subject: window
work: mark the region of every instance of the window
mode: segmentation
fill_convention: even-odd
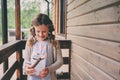
[[[67,0],[54,0],[54,9],[53,14],[54,18],[53,19],[55,27],[55,33],[57,37],[67,38],[66,37],[66,11],[67,13],[66,8],[66,4]]]
[[[59,30],[60,28],[59,33],[61,34],[65,34],[65,0],[60,0],[59,11],[59,20],[60,18],[59,23]]]

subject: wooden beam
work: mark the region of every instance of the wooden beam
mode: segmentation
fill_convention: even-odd
[[[4,45],[0,47],[0,64],[6,60],[6,58],[7,60],[9,56],[13,54],[16,50],[21,50],[25,48],[26,41],[22,40],[24,41],[20,41],[18,40],[10,43],[4,44]],[[7,54],[6,55],[6,53],[7,53]]]
[[[11,67],[12,68],[8,69],[1,79],[2,80],[7,80],[11,78],[16,69],[18,65],[18,64],[17,60]]]
[[[20,21],[20,0],[15,0],[15,19],[16,23],[15,21],[16,27],[16,40],[20,40],[21,38],[21,34]],[[22,80],[22,66],[21,62],[22,58],[22,50],[18,50],[17,52],[16,50],[16,58],[18,62],[17,73],[17,80]]]
[[[8,30],[7,26],[8,28],[7,23],[7,0],[1,0],[1,4],[2,14],[2,40],[3,44],[7,43],[8,41],[8,37],[7,34],[8,36],[7,30]],[[8,68],[8,60],[7,58],[3,65],[3,72],[5,72]]]
[[[20,20],[20,0],[15,0],[15,24],[16,28],[15,26],[16,30],[16,39],[19,40],[21,39],[21,33]]]

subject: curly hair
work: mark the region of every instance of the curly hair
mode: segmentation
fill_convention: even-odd
[[[34,19],[32,20],[32,24],[31,24],[30,33],[32,35],[32,38],[30,38],[30,40],[27,41],[28,43],[30,43],[31,46],[31,43],[34,43],[35,41],[34,40],[35,40],[35,36],[36,34],[35,34],[35,29],[34,26],[44,25],[43,24],[48,26],[49,32],[48,32],[48,39],[53,40],[54,41],[55,40],[55,35],[53,34],[53,31],[54,31],[54,27],[52,22],[51,19],[46,14],[39,13],[38,15],[35,16]],[[33,41],[33,42],[30,41]],[[32,39],[34,39],[32,40]]]

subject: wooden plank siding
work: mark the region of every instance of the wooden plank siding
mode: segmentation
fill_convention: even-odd
[[[72,35],[76,35],[86,37],[94,38],[104,40],[106,40],[118,42],[120,41],[120,36],[119,38],[120,35],[116,35],[116,34],[120,34],[120,24],[109,24],[107,25],[94,25],[90,26],[92,25],[81,27],[83,26],[79,26],[75,27],[77,26],[69,27],[67,29],[68,33]]]
[[[72,41],[71,64],[71,80],[120,80],[120,0],[68,0],[67,5],[67,39]]]
[[[119,11],[118,10],[119,8],[115,6],[111,7],[110,7],[106,9],[106,8],[102,10],[97,11],[95,12],[80,16],[69,19],[68,17],[68,23],[67,21],[68,26],[74,26],[72,25],[76,26],[81,25],[81,26],[86,25],[95,25],[99,24],[97,25],[102,24],[106,24],[119,23],[119,18],[120,14],[118,14]],[[74,13],[76,13],[75,11]]]
[[[111,6],[116,6],[116,8],[118,4],[119,6],[118,2],[119,4],[119,0],[74,0],[75,3],[73,4],[68,5],[68,10],[66,10],[70,13],[66,14],[69,16],[67,18],[77,17],[78,16],[87,14],[92,12],[99,11],[101,9],[103,9],[107,7],[107,8]],[[75,6],[73,7],[69,9],[69,6]]]
[[[75,0],[67,0],[67,4],[69,5]]]

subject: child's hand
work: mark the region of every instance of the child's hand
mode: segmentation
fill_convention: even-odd
[[[50,69],[46,68],[42,70],[39,75],[40,78],[43,78],[47,76],[49,72],[49,70]]]
[[[32,65],[28,65],[27,67],[26,65],[26,71],[27,75],[31,75],[30,76],[34,75],[35,71],[35,69],[30,66]]]

